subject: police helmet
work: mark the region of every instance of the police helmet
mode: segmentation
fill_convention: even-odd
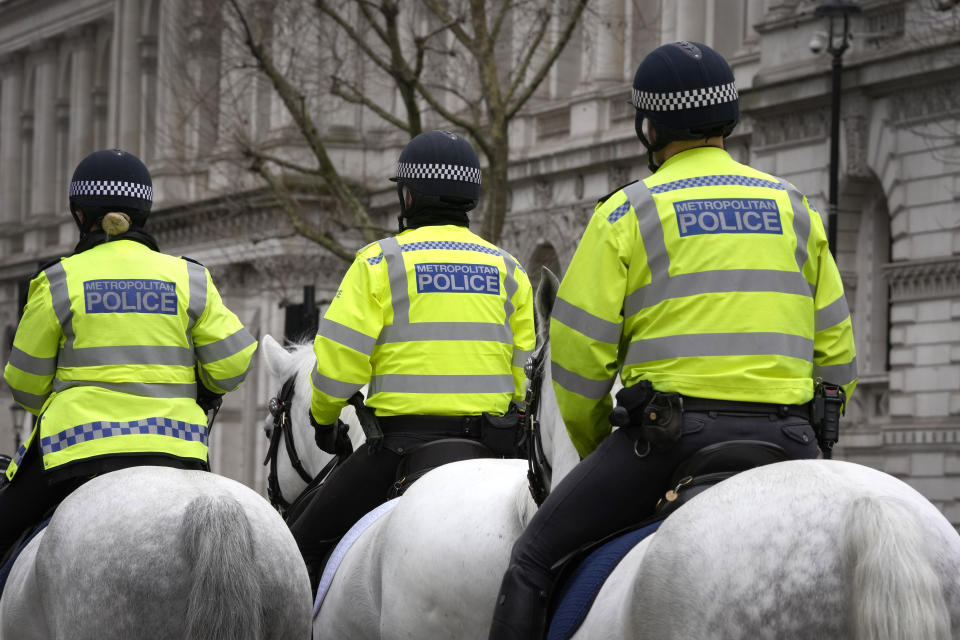
[[[468,141],[456,134],[446,131],[435,130],[419,134],[406,145],[399,157],[395,176],[389,179],[396,182],[404,216],[410,217],[426,205],[467,212],[475,208],[480,197],[481,169],[477,154]],[[402,193],[402,186],[408,187],[412,193],[414,202],[408,208]]]
[[[117,149],[96,151],[84,158],[76,167],[69,188],[70,210],[82,232],[88,232],[109,212],[116,211],[125,213],[129,216],[134,227],[142,227],[147,219],[153,202],[153,191],[150,173],[138,157],[130,153]],[[78,211],[83,211],[83,221],[78,215]]]
[[[713,49],[701,43],[682,41],[660,46],[648,55],[639,66],[634,77],[631,103],[636,109],[636,133],[650,152],[659,150],[672,141],[730,135],[739,120],[738,94],[732,70],[724,58]],[[657,134],[652,145],[643,131],[643,119],[648,119]]]

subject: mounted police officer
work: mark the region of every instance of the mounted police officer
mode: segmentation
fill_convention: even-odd
[[[38,417],[31,435],[5,470],[9,483],[0,488],[0,553],[9,548],[22,532],[40,521],[46,512],[93,475],[133,466],[156,465],[188,469],[207,469],[207,416],[200,404],[237,388],[247,374],[257,342],[223,303],[207,269],[198,263],[160,253],[153,237],[144,229],[153,199],[151,176],[142,162],[132,154],[117,149],[96,151],[78,163],[69,188],[70,208],[81,235],[74,254],[50,264],[34,277],[4,375],[16,402]]]
[[[732,440],[756,440],[780,446],[794,460],[819,456],[809,405],[815,393],[837,415],[856,384],[856,365],[851,323],[838,270],[830,253],[821,218],[797,189],[786,181],[733,161],[723,143],[739,121],[738,96],[731,69],[720,55],[702,43],[678,42],[658,47],[642,61],[635,75],[631,102],[636,109],[636,134],[647,149],[652,176],[623,187],[599,202],[562,281],[551,320],[552,373],[560,411],[582,462],[554,488],[515,545],[497,602],[490,639],[541,638],[556,563],[582,546],[650,517],[676,465],[706,445]],[[609,393],[618,372],[624,385],[612,414]],[[836,439],[820,435],[825,454]],[[622,427],[611,432],[611,420]]]
[[[315,581],[327,551],[363,515],[387,499],[403,456],[419,445],[442,438],[472,438],[484,441],[497,456],[512,456],[520,422],[513,408],[523,401],[526,383],[523,366],[535,344],[532,293],[529,278],[513,256],[468,230],[468,215],[480,198],[481,169],[477,155],[466,139],[447,131],[429,131],[411,139],[399,157],[395,178],[401,209],[399,234],[361,248],[323,317],[314,346],[317,359],[310,412],[319,448],[331,453],[345,450],[346,428],[337,420],[342,408],[363,385],[369,383],[367,405],[374,409],[384,436],[381,443],[366,442],[288,514],[288,521]]]

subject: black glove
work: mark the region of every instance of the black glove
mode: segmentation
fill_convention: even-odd
[[[349,426],[338,419],[334,424],[321,425],[317,423],[312,414],[309,410],[310,421],[315,430],[315,442],[320,449],[325,452],[334,455],[348,455],[353,452],[352,444],[349,438]]]

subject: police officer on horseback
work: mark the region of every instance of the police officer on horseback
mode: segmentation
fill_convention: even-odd
[[[149,171],[135,155],[116,149],[93,152],[78,164],[69,187],[70,208],[81,235],[74,253],[45,267],[31,281],[27,301],[3,376],[16,402],[38,417],[32,432],[6,468],[7,483],[0,490],[0,554],[80,484],[97,474],[140,465],[157,465],[188,469],[207,469],[207,408],[243,382],[258,344],[222,301],[207,269],[198,263],[160,253],[152,235],[145,228],[154,196]]]
[[[658,47],[643,60],[635,74],[631,102],[636,109],[635,132],[646,149],[652,176],[625,186],[599,202],[562,281],[551,320],[552,372],[560,412],[582,461],[553,490],[516,543],[498,596],[490,639],[539,638],[544,634],[549,594],[561,559],[590,543],[649,518],[678,464],[706,446],[733,440],[758,441],[781,448],[785,458],[800,459],[818,457],[818,437],[826,455],[836,438],[825,412],[834,419],[857,382],[852,327],[839,272],[829,251],[821,218],[799,191],[786,181],[734,161],[723,146],[739,119],[738,96],[731,68],[719,54],[701,43],[677,42]],[[613,412],[609,394],[618,371],[624,384]]]
[[[401,152],[394,179],[401,208],[400,233],[362,248],[346,274],[319,327],[314,346],[317,362],[311,377],[313,390],[310,412],[318,446],[329,453],[349,453],[345,426],[337,419],[343,406],[368,382],[367,406],[375,412],[382,439],[370,439],[317,486],[309,488],[287,513],[287,520],[311,572],[314,588],[326,553],[361,516],[403,489],[406,480],[396,473],[404,457],[450,438],[483,442],[493,456],[515,456],[519,427],[517,408],[524,399],[526,380],[523,367],[535,344],[532,291],[528,276],[513,256],[470,231],[468,215],[480,198],[481,169],[476,152],[464,138],[446,131],[430,131],[414,137]]]

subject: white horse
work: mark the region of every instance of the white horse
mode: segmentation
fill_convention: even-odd
[[[310,586],[305,566],[286,524],[262,497],[235,481],[211,473],[159,467],[135,467],[98,476],[72,493],[58,508],[48,526],[33,538],[16,560],[0,600],[0,637],[4,640],[91,640],[168,639],[245,640],[305,638],[310,630]]]
[[[512,544],[536,508],[527,487],[526,464],[523,460],[475,459],[444,465],[419,478],[397,502],[396,507],[380,518],[358,538],[342,560],[313,623],[314,638],[393,639],[453,638],[465,640],[486,638],[500,580],[506,566]],[[329,461],[329,454],[317,454],[307,416],[310,394],[309,372],[316,363],[311,344],[298,345],[288,353],[269,335],[260,341],[266,364],[278,383],[296,375],[295,396],[291,413],[299,454],[309,472],[315,474]],[[305,485],[291,474],[281,488],[289,501],[292,490]],[[351,439],[356,447],[361,441],[352,412],[340,416],[351,423]]]

